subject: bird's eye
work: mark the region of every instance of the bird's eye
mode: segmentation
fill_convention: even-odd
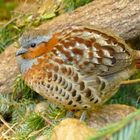
[[[37,45],[34,43],[32,43],[31,46],[33,48]]]

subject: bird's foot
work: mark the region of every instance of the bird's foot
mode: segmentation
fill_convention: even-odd
[[[86,121],[87,117],[87,111],[83,111],[81,117],[80,116],[80,121]]]
[[[66,114],[66,118],[74,118],[74,112],[72,111],[68,111]]]

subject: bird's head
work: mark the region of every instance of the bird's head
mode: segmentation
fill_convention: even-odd
[[[53,37],[52,36],[47,34],[46,36],[44,29],[43,31],[34,30],[34,31],[24,33],[19,40],[20,48],[16,53],[16,56],[22,56],[23,59],[32,59],[40,56],[46,52],[49,48],[47,48],[49,40]]]
[[[58,41],[57,37],[57,33],[56,35],[51,35],[48,31],[42,30],[32,30],[34,31],[27,32],[23,34],[19,40],[20,47],[17,51],[16,54],[19,66],[20,66],[21,72],[24,72],[29,68],[35,63],[37,62],[37,58],[41,56],[46,53],[50,52]]]

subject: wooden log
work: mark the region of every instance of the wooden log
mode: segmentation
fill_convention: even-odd
[[[107,28],[113,31],[118,34],[126,40],[131,40],[139,36],[140,36],[140,0],[103,0],[105,1],[99,0],[94,0],[94,1],[84,6],[79,8],[72,12],[61,15],[56,18],[48,23],[43,24],[40,28],[48,28],[55,31],[60,28],[67,25],[68,24],[81,24],[79,23],[92,24],[98,26],[103,26],[101,27]]]

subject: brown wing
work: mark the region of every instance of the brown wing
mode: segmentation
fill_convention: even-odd
[[[53,52],[55,53],[55,57],[54,59],[61,61],[65,64],[68,65],[72,65],[76,67],[81,73],[89,73],[101,75],[106,75],[114,73],[124,69],[130,65],[131,65],[132,61],[131,50],[124,41],[118,37],[113,35],[109,32],[99,29],[98,30],[92,27],[80,26],[72,26],[66,28],[61,31],[60,32],[61,36],[58,37],[59,40],[56,46],[54,47]]]

